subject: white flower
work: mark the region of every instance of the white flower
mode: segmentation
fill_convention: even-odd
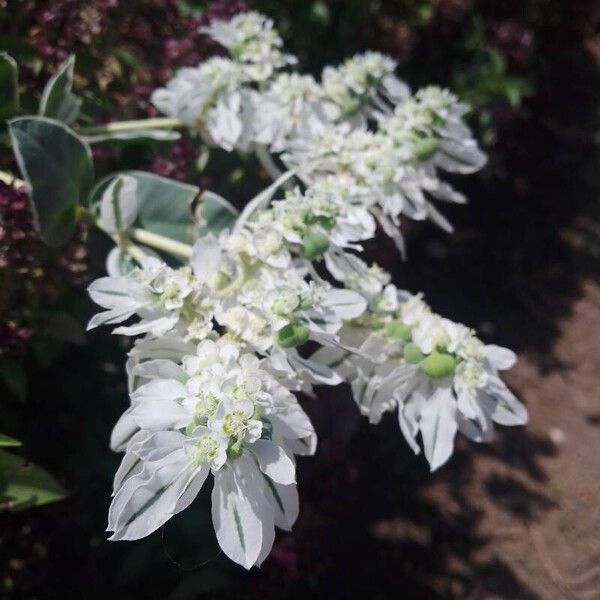
[[[178,321],[185,302],[192,299],[193,285],[191,269],[173,270],[161,261],[152,257],[147,257],[141,266],[125,276],[104,277],[93,282],[88,289],[90,295],[95,302],[107,310],[92,317],[88,325],[88,330],[100,325],[121,323],[137,313],[141,321],[136,325],[118,327],[113,332],[128,335],[137,335],[148,332],[155,336],[159,336],[174,328]]]
[[[321,89],[312,76],[293,73],[280,73],[272,81],[266,91],[259,96],[257,103],[255,117],[255,127],[253,138],[255,142],[268,146],[272,152],[281,152],[284,148],[286,142],[297,134],[299,126],[311,111],[317,110],[316,104],[321,96]]]
[[[262,562],[272,545],[274,524],[289,530],[297,515],[297,497],[293,453],[313,453],[315,448],[314,430],[293,396],[262,368],[257,358],[250,354],[240,354],[239,347],[225,340],[215,342],[205,341],[199,345],[196,354],[183,356],[179,363],[161,358],[138,363],[133,370],[146,381],[132,392],[132,406],[126,413],[128,420],[137,426],[127,444],[125,457],[114,481],[115,492],[109,515],[109,530],[114,532],[111,540],[138,539],[157,529],[173,515],[187,507],[201,489],[210,472],[214,475],[213,498],[213,520],[218,541],[226,554],[247,568]]]
[[[179,70],[166,87],[154,91],[151,98],[156,107],[165,114],[181,119],[186,125],[198,129],[209,144],[219,146],[229,151],[235,148],[246,149],[251,140],[255,98],[252,90],[243,86],[246,78],[240,67],[235,62],[219,57],[213,57],[202,63],[197,67],[187,67]]]
[[[252,200],[232,228],[197,239],[188,265],[175,269],[156,256],[146,256],[137,268],[128,254],[127,236],[140,208],[133,179],[126,174],[114,178],[99,202],[100,223],[121,242],[108,256],[108,276],[93,282],[89,294],[104,310],[90,320],[89,329],[102,324],[119,325],[114,333],[145,336],[135,341],[126,364],[131,404],[114,426],[110,447],[126,453],[116,474],[108,528],[114,540],[142,538],[192,503],[208,478],[212,478],[212,517],[217,539],[225,554],[246,568],[261,564],[272,547],[275,526],[290,530],[298,513],[294,455],[313,455],[317,444],[314,428],[292,391],[314,395],[313,385],[337,385],[346,379],[361,413],[377,424],[385,413],[397,410],[400,429],[415,454],[422,449],[433,471],[451,457],[457,430],[476,442],[489,441],[495,424],[516,425],[527,422],[527,411],[497,375],[515,362],[512,351],[483,343],[472,329],[434,313],[422,298],[393,286],[390,274],[359,256],[379,226],[405,254],[400,218],[429,219],[449,231],[451,226],[432,201],[465,202],[465,198],[442,179],[442,172],[466,174],[481,169],[486,159],[463,120],[468,108],[447,90],[427,86],[413,94],[395,75],[396,61],[374,51],[352,57],[339,67],[325,67],[320,84],[310,76],[281,71],[296,60],[282,51],[282,40],[268,17],[251,11],[201,29],[228,50],[228,57],[212,57],[193,68],[180,69],[165,88],[154,91],[152,101],[162,111],[196,130],[208,145],[244,152],[253,149],[264,166],[272,151],[290,170]],[[342,287],[335,287],[323,279],[322,265]],[[290,189],[273,201],[284,182]],[[320,347],[306,359],[306,351],[316,345]],[[297,176],[297,188],[288,184]]]
[[[391,320],[386,310],[394,305],[388,302],[371,302],[372,323],[382,327],[379,333],[364,327],[344,329],[341,340],[348,345],[353,335],[359,353],[353,354],[336,349],[322,348],[312,358],[336,367],[337,372],[350,381],[354,397],[362,412],[374,423],[378,423],[383,414],[397,407],[400,429],[415,454],[421,451],[416,439],[420,432],[425,455],[433,471],[446,462],[453,452],[455,433],[459,431],[476,442],[488,441],[492,437],[495,422],[502,425],[522,425],[528,421],[527,410],[508,389],[498,375],[498,371],[510,368],[516,359],[510,350],[491,345],[485,346],[471,329],[434,314],[419,296],[408,296],[404,293],[396,292],[401,302],[395,310],[396,318]]]
[[[406,98],[410,93],[407,85],[395,77],[396,62],[389,57],[376,52],[367,52],[348,59],[341,65],[337,67],[328,66],[323,70],[322,79],[323,97],[336,105],[338,118],[358,119],[359,124],[363,123],[362,119],[367,118],[380,119],[390,111],[389,104],[394,104]]]
[[[282,41],[279,35],[275,30],[271,19],[257,12],[251,11],[235,15],[230,21],[214,20],[209,26],[201,28],[201,32],[208,34],[216,41],[228,49],[233,60],[240,64],[246,77],[253,81],[263,81],[269,79],[278,70],[297,61],[294,57],[281,51]]]

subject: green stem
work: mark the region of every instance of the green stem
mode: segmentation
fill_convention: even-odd
[[[135,228],[129,229],[129,234],[132,239],[142,244],[168,253],[186,258],[191,257],[193,249],[190,245],[179,242],[170,238],[165,237],[143,229]]]
[[[86,135],[95,135],[119,132],[154,129],[170,129],[182,127],[184,125],[181,120],[174,118],[166,117],[164,118],[154,118],[125,121],[119,121],[97,126],[87,127],[82,127],[79,132]]]

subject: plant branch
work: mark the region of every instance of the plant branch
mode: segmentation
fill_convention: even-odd
[[[97,126],[85,127],[80,128],[80,133],[87,135],[95,135],[119,132],[154,129],[170,129],[182,127],[183,125],[182,121],[176,118],[166,118],[153,118],[136,120],[122,121],[118,121]]]
[[[255,144],[254,148],[256,156],[259,161],[261,165],[267,173],[273,180],[277,180],[283,173],[276,164],[273,159],[271,155],[265,146],[261,144]]]
[[[144,245],[178,256],[186,258],[191,257],[193,249],[192,246],[146,230],[137,228],[133,228],[128,230],[130,238]]]

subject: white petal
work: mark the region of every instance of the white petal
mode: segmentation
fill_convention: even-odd
[[[510,369],[516,362],[517,358],[514,352],[507,348],[495,345],[486,345],[485,347],[486,357],[492,367],[498,370],[503,370]]]
[[[88,288],[88,292],[93,301],[97,304],[107,309],[134,310],[138,307],[138,302],[132,298],[132,290],[134,285],[130,279],[126,277],[103,277],[94,281]]]
[[[217,273],[221,262],[221,250],[217,240],[213,235],[208,235],[198,239],[194,245],[193,252],[190,263],[195,275],[200,282],[210,284],[213,280]]]
[[[87,330],[89,331],[99,326],[117,324],[122,322],[128,319],[135,314],[135,310],[131,310],[128,308],[123,309],[113,309],[101,312],[93,316],[87,324]]]
[[[111,434],[110,447],[113,451],[119,452],[124,451],[128,443],[139,430],[140,429],[131,413],[131,407],[128,410],[124,412],[115,425]]]
[[[189,472],[185,470],[187,459],[182,451],[182,460],[178,463],[174,463],[160,467],[154,472],[149,475],[147,481],[142,481],[137,477],[128,478],[114,498],[109,511],[109,526],[115,530],[111,540],[133,540],[143,538],[157,529],[171,517],[178,500],[185,490],[189,481]]]
[[[365,298],[358,293],[350,290],[338,289],[334,289],[327,292],[326,298],[324,304],[335,311],[336,317],[347,320],[355,318],[361,315],[366,308],[367,304]]]
[[[249,448],[257,458],[260,469],[275,482],[285,485],[295,483],[295,466],[293,462],[281,447],[272,441],[260,439],[253,443]]]
[[[433,472],[448,460],[452,454],[454,445],[454,438],[457,430],[456,415],[456,404],[448,387],[437,388],[434,393],[425,403],[421,411],[420,429],[423,441],[424,452]]]
[[[179,365],[172,361],[163,359],[157,359],[144,362],[134,366],[131,372],[133,375],[145,378],[178,379],[186,376],[185,372]]]
[[[136,402],[141,402],[153,400],[175,400],[184,398],[186,394],[185,386],[181,383],[173,379],[157,379],[148,382],[141,386],[131,395],[132,401]]]
[[[491,417],[493,421],[501,425],[510,426],[523,425],[528,422],[528,413],[527,409],[506,386],[499,378],[491,378],[487,388],[480,395],[478,399],[483,408]]]
[[[214,474],[214,485],[212,493],[212,517],[216,535],[220,546],[226,555],[232,560],[248,569],[252,567],[256,561],[262,548],[263,528],[262,523],[253,502],[244,494],[245,490],[240,489],[239,482],[235,477],[231,467],[223,467]]]
[[[416,440],[419,429],[418,423],[414,417],[410,412],[405,412],[403,404],[400,404],[398,411],[398,418],[401,431],[410,447],[416,455],[420,453],[420,448]]]
[[[290,531],[297,518],[299,511],[299,498],[296,484],[284,485],[272,482],[268,482],[271,502],[276,526],[286,531]],[[269,498],[268,492],[265,492],[265,496]]]

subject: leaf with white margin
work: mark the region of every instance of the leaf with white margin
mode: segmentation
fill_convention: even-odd
[[[438,387],[430,398],[425,402],[420,414],[420,429],[423,441],[424,453],[430,465],[430,471],[434,471],[444,464],[452,454],[454,446],[454,439],[457,431],[456,414],[456,408],[450,387]]]
[[[303,358],[296,353],[290,351],[288,354],[288,361],[292,367],[300,374],[305,374],[315,383],[334,386],[342,382],[342,378],[332,369],[327,366],[312,360]]]
[[[232,466],[221,467],[214,475],[214,485],[211,497],[213,523],[217,539],[221,548],[230,559],[248,569],[254,565],[261,551],[263,539],[263,526],[256,505],[248,495],[248,488],[244,485],[243,478],[235,475]],[[236,462],[240,461],[244,457],[239,457]]]
[[[121,452],[125,450],[128,444],[139,431],[140,429],[135,419],[131,413],[132,409],[131,407],[125,411],[117,421],[111,433],[110,442],[110,449],[116,452]]]
[[[195,479],[199,478],[203,483],[208,473],[208,468],[199,468],[190,476],[189,470],[182,470],[183,462],[159,467],[149,480],[140,485],[132,478],[126,481],[124,485],[114,498],[113,505],[119,507],[122,501],[120,495],[126,492],[131,492],[125,496],[126,501],[115,525],[115,533],[108,539],[112,541],[123,540],[135,540],[143,538],[155,531],[175,514],[187,506],[191,500],[183,495]],[[129,490],[130,486],[137,485],[134,491]],[[187,504],[180,500],[185,497]]]
[[[338,318],[348,320],[356,318],[362,314],[366,310],[367,302],[365,298],[357,292],[351,290],[339,289],[332,289],[327,292],[323,305],[332,310]]]
[[[192,416],[188,410],[181,405],[179,401],[185,397],[186,393],[185,387],[180,383],[174,380],[159,379],[161,380],[152,380],[138,388],[131,396],[133,405],[130,412],[136,423],[142,429],[157,431],[164,429],[174,429],[185,427],[191,420]]]
[[[9,131],[14,155],[22,175],[29,185],[32,210],[43,239],[50,246],[56,247],[66,243],[75,231],[77,206],[84,203],[92,186],[94,174],[90,147],[77,134],[63,123],[44,117],[21,117],[9,121]]]
[[[76,120],[79,114],[82,101],[72,91],[75,60],[75,55],[71,55],[67,59],[58,69],[45,86],[40,103],[39,114],[48,117],[70,124]]]
[[[140,377],[150,379],[154,378],[167,379],[172,379],[181,380],[181,378],[187,378],[185,371],[176,363],[170,360],[162,359],[154,359],[136,365],[132,370],[132,374]]]
[[[501,370],[506,370],[511,368],[516,362],[517,358],[514,352],[507,348],[492,344],[485,346],[486,357],[489,363],[494,369]]]
[[[198,199],[195,215],[198,222],[198,235],[203,236],[211,233],[217,235],[223,230],[231,228],[240,212],[229,202],[219,195],[209,190],[205,190]]]
[[[499,378],[491,376],[486,390],[481,390],[478,399],[485,411],[489,414],[493,421],[501,425],[510,426],[523,425],[527,423],[529,419],[527,409],[516,397]]]
[[[16,61],[8,54],[4,52],[0,52],[0,121],[3,121],[13,116],[18,112],[19,107],[18,70]]]
[[[119,175],[113,179],[104,191],[101,198],[100,205],[100,225],[107,232],[112,233],[130,228],[136,220],[139,209],[139,202],[137,198],[137,179],[128,175]]]
[[[279,445],[269,440],[259,439],[248,448],[255,456],[262,472],[275,482],[285,485],[295,483],[295,465],[291,459]]]
[[[265,477],[265,481],[274,500],[273,509],[274,517],[276,526],[286,531],[290,531],[297,518],[299,511],[299,498],[296,484],[283,485],[272,482]]]

